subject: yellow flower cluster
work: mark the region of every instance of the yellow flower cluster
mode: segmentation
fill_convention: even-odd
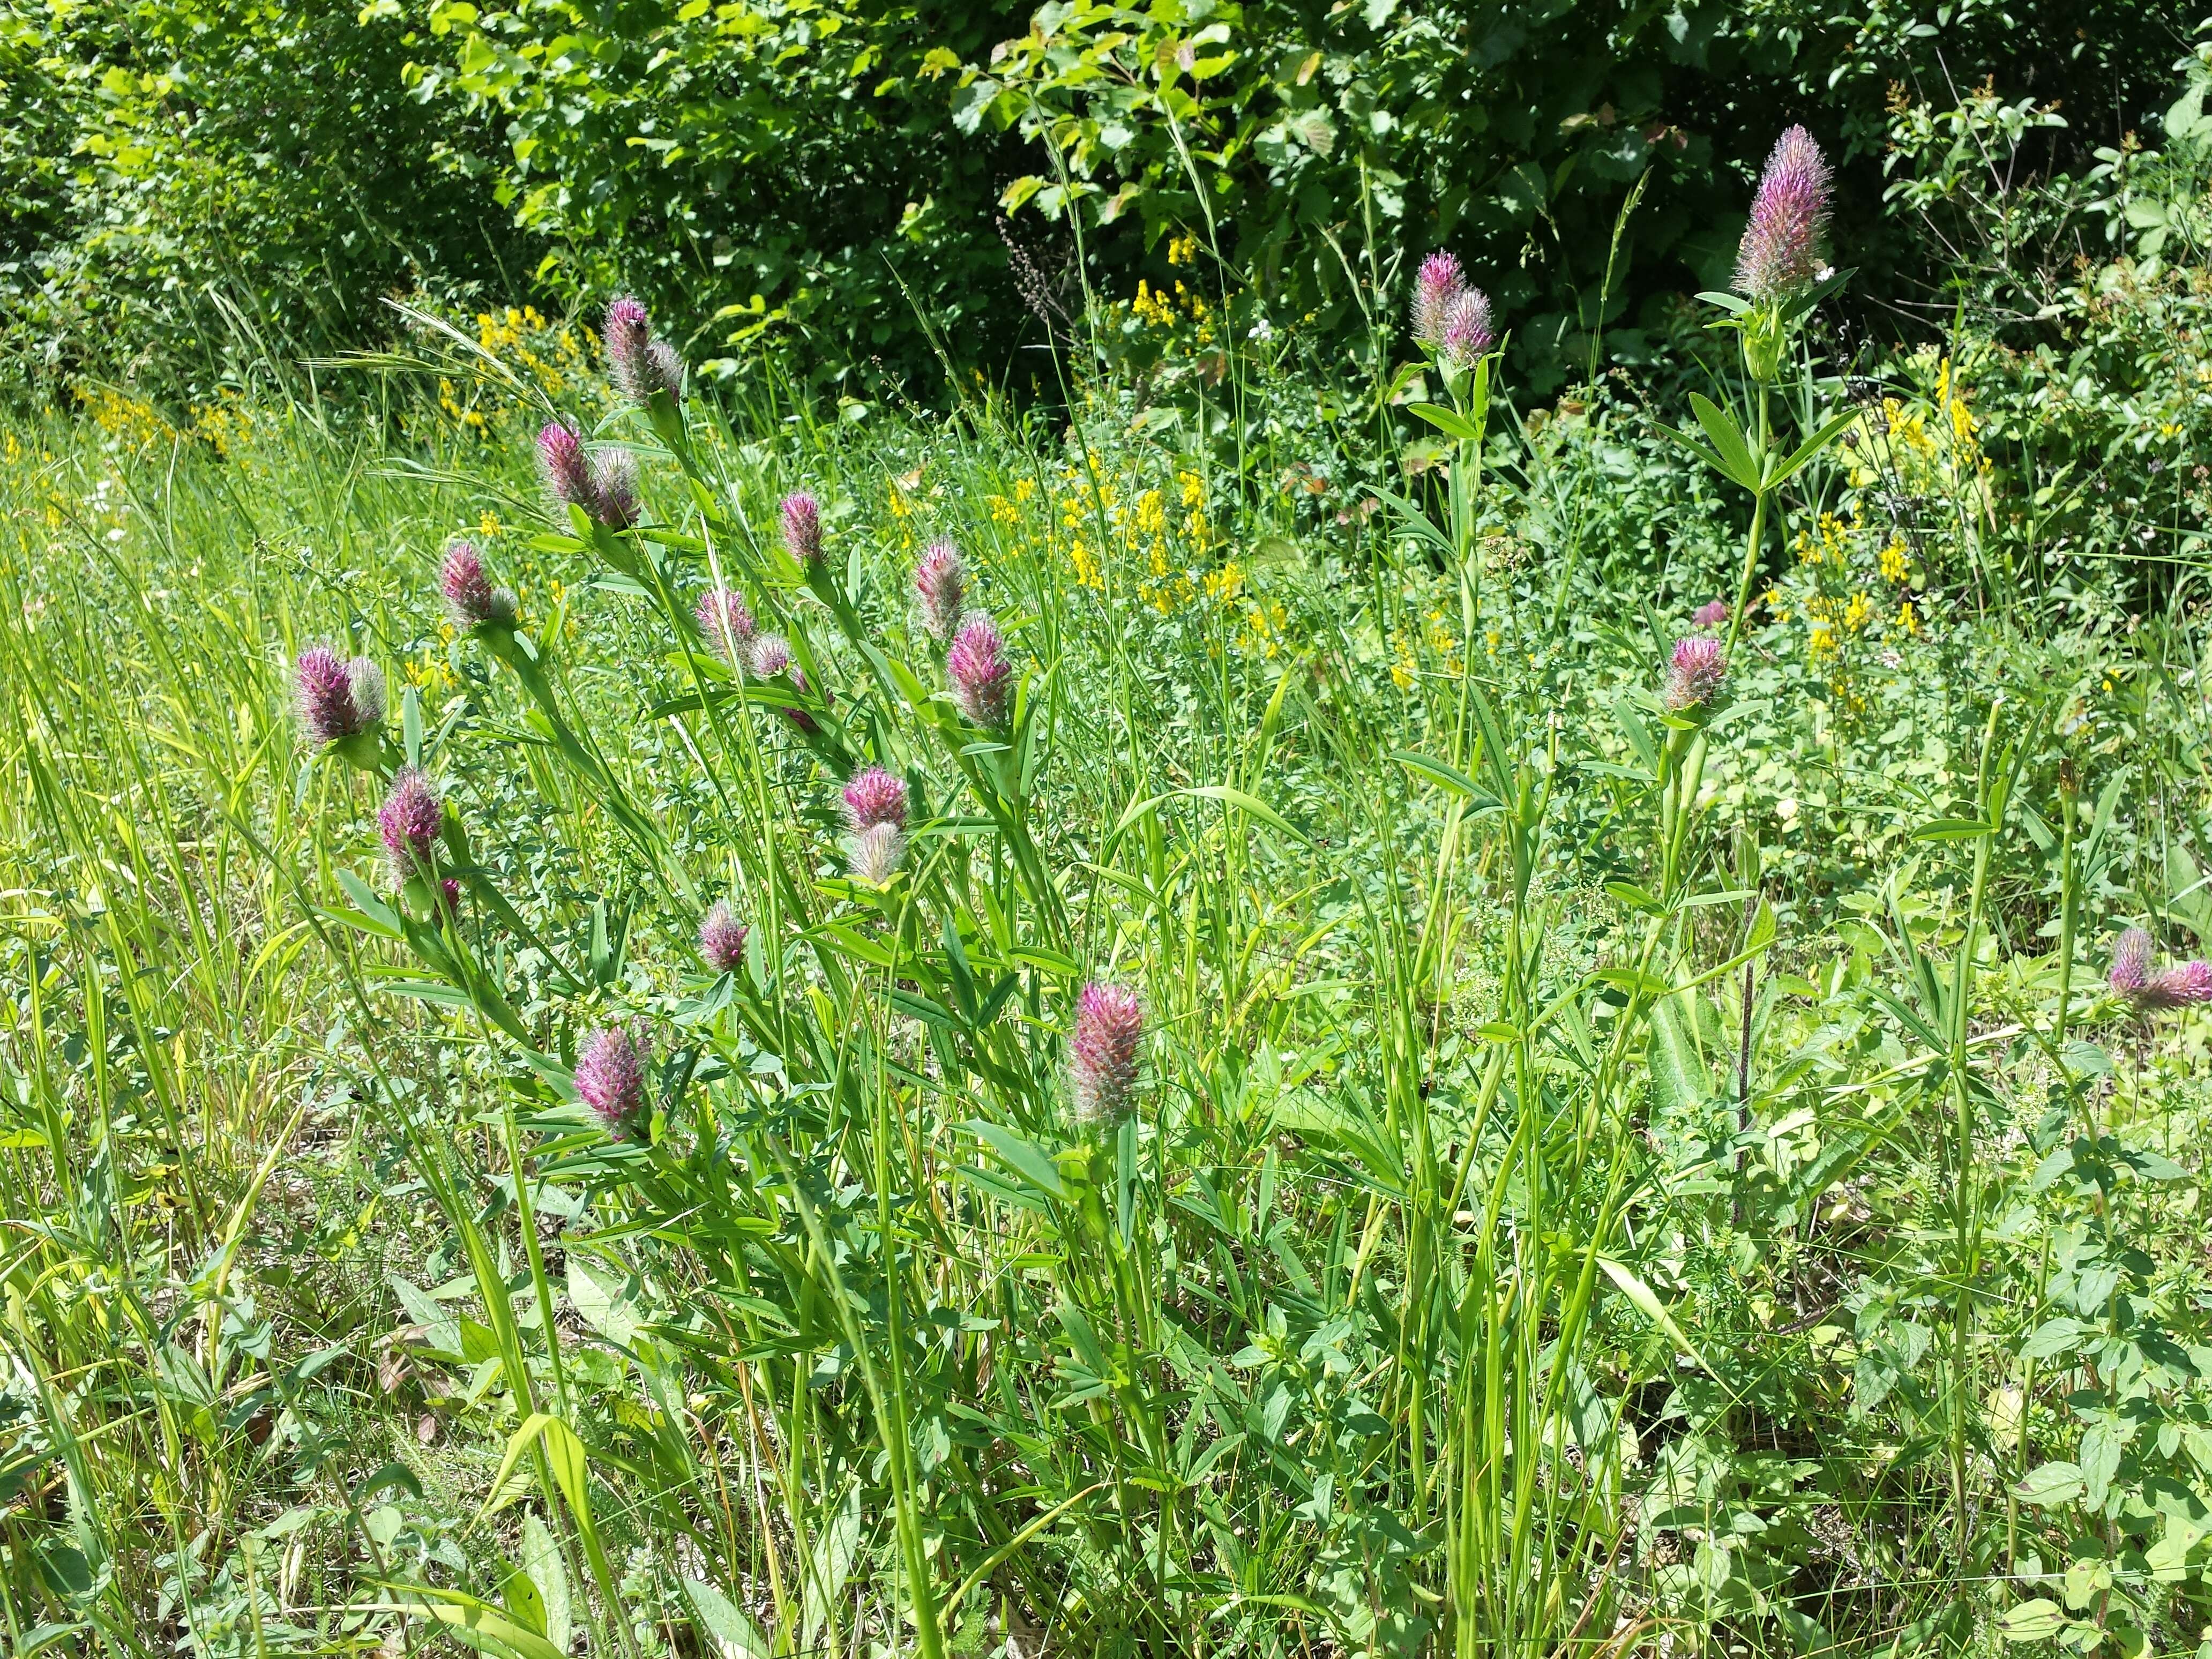
[[[1153,289],[1146,279],[1140,278],[1135,297],[1127,303],[1129,312],[1141,322],[1161,330],[1174,328],[1185,314],[1195,326],[1195,339],[1200,345],[1212,344],[1216,336],[1211,309],[1204,296],[1191,290],[1179,279],[1175,282],[1172,297],[1165,289]]]

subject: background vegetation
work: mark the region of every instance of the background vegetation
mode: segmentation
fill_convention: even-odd
[[[1447,243],[1490,275],[1522,386],[1549,392],[1589,361],[1662,362],[1670,300],[1724,276],[1749,184],[1775,131],[1803,120],[1844,168],[1844,230],[1864,272],[1848,307],[1878,341],[1917,337],[1954,299],[1956,242],[1932,238],[1891,186],[1993,177],[2007,192],[2068,179],[2156,132],[2189,20],[2117,0],[1871,6],[1857,15],[1808,3],[1272,4],[839,7],[836,4],[304,0],[252,5],[10,0],[0,13],[0,266],[12,368],[42,380],[160,366],[203,393],[262,354],[317,355],[383,338],[386,292],[533,301],[549,312],[623,285],[643,294],[696,363],[779,358],[807,380],[872,399],[893,384],[941,398],[939,352],[1029,395],[1038,359],[1017,354],[1096,294],[1127,300],[1141,276],[1308,324],[1333,364],[1382,370],[1377,322],[1396,313],[1407,246]],[[2055,226],[2022,274],[2110,246],[2094,225]],[[1969,135],[1937,117],[1978,102],[1994,119]],[[1204,246],[1203,267],[1174,267],[1167,248],[1182,236]],[[1612,232],[1632,186],[1642,206],[1617,245]]]

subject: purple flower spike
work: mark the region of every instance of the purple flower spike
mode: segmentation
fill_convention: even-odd
[[[2152,981],[2153,940],[2148,932],[2136,927],[2124,930],[2115,942],[2108,982],[2113,991],[2130,999],[2141,999],[2148,990]]]
[[[324,745],[374,729],[382,722],[386,708],[385,684],[381,671],[366,656],[343,660],[331,647],[318,645],[302,652],[295,666],[295,690],[301,722],[314,742]]]
[[[2148,988],[2143,1000],[2148,1007],[2172,1008],[2212,1002],[2212,964],[2202,960],[2194,960],[2172,967],[2158,975]]]
[[[1496,343],[1490,301],[1480,289],[1467,288],[1455,295],[1445,309],[1437,355],[1449,368],[1471,369]]]
[[[1413,332],[1416,341],[1434,349],[1442,347],[1448,313],[1453,301],[1466,288],[1465,277],[1458,261],[1450,252],[1438,251],[1426,257],[1418,272],[1413,309]]]
[[[611,380],[623,396],[640,405],[648,404],[655,392],[666,392],[672,398],[681,398],[684,381],[683,364],[672,346],[654,338],[646,307],[634,297],[626,295],[611,301],[605,318],[605,337]]]
[[[1142,1015],[1136,994],[1127,988],[1095,981],[1085,986],[1078,999],[1075,1029],[1070,1042],[1069,1073],[1075,1117],[1085,1126],[1102,1126],[1116,1121],[1127,1109],[1136,1080],[1138,1048],[1142,1031]]]
[[[856,835],[880,823],[904,830],[908,809],[907,787],[902,779],[879,765],[858,773],[844,786],[843,800],[848,826]]]
[[[1780,137],[1769,158],[1741,240],[1734,282],[1738,291],[1755,301],[1771,303],[1815,282],[1821,267],[1819,251],[1830,214],[1831,171],[1813,137],[1801,125],[1793,125]]]
[[[1720,692],[1727,674],[1726,653],[1720,641],[1708,636],[1692,636],[1679,640],[1674,647],[1664,691],[1664,705],[1669,713],[1680,714],[1711,703]]]
[[[628,1030],[615,1026],[596,1030],[586,1041],[574,1069],[574,1080],[578,1095],[611,1134],[622,1135],[632,1131],[643,1111],[645,1090],[645,1058],[639,1043]]]
[[[621,393],[635,402],[645,402],[650,389],[644,385],[645,358],[653,334],[645,305],[632,296],[625,295],[615,299],[607,307],[603,336],[611,378]]]
[[[702,919],[697,933],[701,955],[716,972],[728,973],[742,967],[750,929],[736,919],[727,902],[716,900]]]
[[[714,587],[702,594],[695,609],[695,620],[714,654],[733,667],[743,668],[752,653],[757,623],[738,593],[727,587]]]
[[[434,846],[443,823],[443,804],[434,786],[419,768],[402,767],[377,815],[380,834],[397,878],[402,882],[417,875],[428,875],[434,866]]]
[[[605,450],[595,458],[591,471],[594,501],[591,510],[600,523],[615,531],[629,530],[637,523],[640,514],[636,461],[629,450]]]
[[[941,540],[930,544],[917,564],[915,582],[923,629],[940,647],[950,644],[964,611],[967,577],[962,557],[951,542]]]
[[[360,728],[345,662],[330,647],[318,645],[301,653],[295,665],[296,697],[301,722],[314,742],[325,744],[352,734]]]
[[[451,544],[441,568],[441,591],[451,618],[457,627],[471,629],[489,625],[511,627],[515,620],[518,602],[512,590],[493,587],[474,544],[464,539]]]
[[[955,704],[966,719],[986,730],[996,731],[1005,726],[1013,685],[1013,667],[1005,653],[1002,637],[990,617],[978,612],[963,624],[947,654],[946,667]]]
[[[819,503],[811,494],[801,491],[787,495],[781,504],[781,529],[786,547],[803,568],[811,568],[819,562],[823,556]]]
[[[1693,621],[1698,627],[1710,629],[1717,629],[1725,625],[1731,616],[1731,606],[1724,600],[1714,599],[1699,607],[1693,614]]]
[[[580,434],[565,422],[556,421],[543,427],[537,440],[540,471],[547,490],[558,507],[576,506],[596,516],[597,493]]]

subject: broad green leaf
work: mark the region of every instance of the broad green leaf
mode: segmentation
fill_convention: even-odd
[[[1056,1164],[1047,1152],[1034,1143],[1001,1127],[977,1119],[960,1126],[988,1145],[1006,1165],[1033,1185],[1057,1199],[1066,1200],[1069,1195]]]
[[[701,1629],[720,1650],[720,1659],[771,1659],[772,1648],[751,1617],[711,1584],[687,1576],[681,1580]]]
[[[2072,1462],[2054,1461],[2044,1463],[2028,1474],[2014,1488],[2014,1494],[2022,1501],[2041,1507],[2055,1507],[2073,1503],[2081,1497],[2084,1487],[2081,1468]]]
[[[2039,1597],[2017,1604],[2007,1610],[2000,1623],[2001,1635],[2008,1642],[2026,1643],[2048,1640],[2056,1636],[2069,1622],[2063,1609],[2056,1602]]]
[[[1731,416],[1701,394],[1692,392],[1689,398],[1692,410],[1727,475],[1747,489],[1758,491],[1763,486],[1758,466],[1744,434]]]
[[[1954,842],[1978,838],[1992,833],[1995,826],[1978,819],[1958,818],[1942,818],[1917,827],[1912,832],[1913,840],[1931,842]]]

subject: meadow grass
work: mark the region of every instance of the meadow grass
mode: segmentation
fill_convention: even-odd
[[[449,368],[337,416],[307,398],[242,399],[175,423],[121,392],[6,435],[0,601],[4,1388],[0,1394],[0,1608],[13,1651],[600,1653],[1834,1650],[2194,1642],[2212,1445],[2197,1182],[2203,1024],[2104,986],[2106,939],[2136,920],[2175,947],[2212,921],[2191,859],[2205,809],[2193,620],[2158,615],[2119,642],[1999,613],[1852,623],[1824,573],[1885,557],[1848,504],[1883,487],[1828,457],[1733,518],[1626,410],[1564,408],[1542,432],[1464,380],[1419,500],[1243,481],[1102,386],[1055,431],[980,396],[945,416],[826,424],[769,395],[625,404],[599,391],[589,361],[453,339]],[[553,406],[639,459],[645,511],[635,532],[544,502],[528,449]],[[1703,527],[1686,564],[1624,588],[1608,495],[1626,439]],[[1005,638],[1008,707],[926,624],[913,568],[944,537]],[[325,749],[301,730],[293,666],[318,641],[381,665],[387,717]],[[441,606],[439,562],[457,535],[518,595],[519,629]],[[443,813],[394,863],[377,816],[401,764],[431,779]],[[864,846],[840,790],[870,763],[903,781],[902,834]],[[728,585],[802,680],[696,625],[698,595]],[[1133,991],[1143,1026],[1125,1097],[1111,1021],[1079,1030],[1090,982]],[[1778,458],[1820,423],[1809,389],[1751,428]],[[821,561],[779,537],[780,503],[803,488],[822,502]],[[747,936],[709,962],[696,930],[719,899]]]

